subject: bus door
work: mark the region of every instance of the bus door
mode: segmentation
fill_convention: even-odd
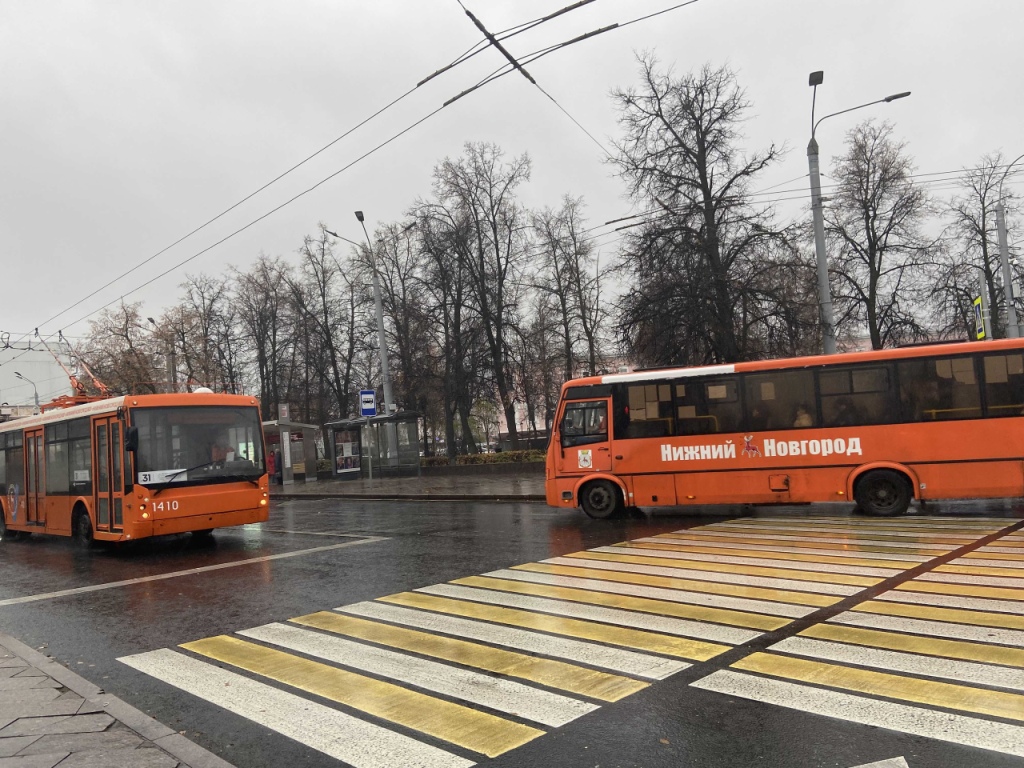
[[[25,431],[24,442],[26,481],[25,488],[26,510],[26,523],[45,525],[46,518],[45,509],[44,455],[43,428]]]
[[[94,486],[94,508],[96,512],[96,531],[120,531],[123,527],[124,483],[123,473],[122,425],[116,416],[99,418],[93,422],[94,463],[96,476]]]
[[[571,474],[611,471],[613,467],[609,434],[609,400],[592,400],[577,402],[568,402],[565,407],[560,427],[560,472]]]

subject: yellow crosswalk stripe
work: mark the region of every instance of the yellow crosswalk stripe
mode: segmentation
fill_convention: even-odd
[[[897,586],[896,590],[935,594],[964,596],[984,598],[1024,601],[1024,583],[1021,589],[980,585],[922,581],[913,580]]]
[[[981,550],[975,550],[963,556],[972,559],[1015,561],[1020,563],[1024,552],[1018,553],[988,552]]]
[[[808,542],[768,539],[753,539],[741,536],[711,535],[688,536],[684,534],[667,533],[654,536],[667,541],[683,539],[705,541],[711,546],[718,544],[735,544],[746,545],[753,548],[770,546],[796,548],[812,550],[822,550],[848,552],[862,552],[898,555],[905,554],[935,557],[945,554],[943,550],[889,547],[883,546],[867,546],[850,543]]]
[[[810,627],[798,634],[807,637],[869,647],[882,648],[918,654],[1024,668],[1024,649],[990,645],[965,641],[932,638],[824,623]]]
[[[451,743],[494,758],[543,735],[544,731],[382,681],[227,636],[218,636],[181,645],[187,650],[235,666]]]
[[[939,572],[999,577],[1006,578],[1017,578],[1022,579],[1021,583],[1024,587],[1024,569],[967,565],[946,564],[938,566],[935,570]]]
[[[475,603],[419,593],[406,592],[379,598],[383,602],[492,622],[656,653],[673,657],[704,661],[729,650],[730,646],[588,621],[484,604]]]
[[[561,661],[546,659],[457,639],[440,636],[417,630],[394,626],[329,611],[324,611],[294,618],[291,622],[370,642],[483,670],[508,677],[518,678],[549,687],[605,701],[616,701],[647,687],[648,683],[614,674],[589,669]]]
[[[515,569],[557,575],[697,592],[734,597],[752,598],[799,605],[825,607],[839,602],[842,597],[757,587],[635,573],[623,571],[611,571],[593,568],[565,566],[542,563],[532,563],[512,567]]]
[[[949,683],[933,681],[815,661],[793,658],[770,653],[755,653],[731,665],[735,668],[771,676],[922,704],[1022,721],[1024,717],[1024,696]]]
[[[1012,629],[1024,629],[1024,616],[1019,615],[949,608],[894,602],[870,600],[857,605],[854,610],[860,612],[946,622],[976,626],[985,626]]]
[[[719,525],[741,525],[753,528],[769,527],[802,527],[819,526],[823,528],[854,528],[867,531],[896,531],[914,533],[921,531],[929,531],[937,533],[955,532],[961,530],[972,532],[990,533],[1012,524],[1013,520],[1007,520],[1005,525],[990,522],[976,523],[969,521],[959,521],[944,524],[932,521],[915,521],[905,520],[894,524],[876,523],[861,519],[837,518],[803,518],[785,519],[740,518],[724,523],[714,523],[705,527],[713,527]]]
[[[649,598],[620,595],[575,588],[556,586],[488,577],[474,576],[455,580],[451,583],[466,586],[539,596],[673,617],[765,630],[773,630],[789,624],[793,619],[727,609],[668,602]]]
[[[919,566],[920,562],[913,561],[860,559],[836,556],[768,551],[756,549],[754,544],[747,550],[726,549],[684,544],[658,544],[643,542],[622,542],[611,546],[624,547],[654,551],[692,552],[693,553],[740,557],[822,563],[844,565],[898,569],[905,570]]]
[[[826,532],[829,538],[844,538],[855,544],[860,541],[887,541],[909,543],[923,543],[947,546],[951,550],[957,547],[976,542],[978,537],[933,538],[925,534],[909,536],[896,536],[883,533],[876,533],[869,531],[855,533],[844,533],[820,530],[816,531],[794,530],[783,528],[758,527],[750,530],[759,534],[769,534],[773,532],[801,538],[809,538],[822,537]],[[736,529],[704,527],[699,530],[741,536],[743,532]]]
[[[565,556],[583,561],[588,559],[665,567],[682,568],[692,570],[718,572],[813,582],[819,582],[860,586],[872,586],[883,580],[879,578],[853,575],[793,570],[749,565],[739,565],[712,562],[627,555],[587,551],[569,554]]]

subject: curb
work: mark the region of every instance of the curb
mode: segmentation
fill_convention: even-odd
[[[91,704],[100,707],[109,715],[151,742],[190,768],[235,768],[234,766],[151,717],[85,679],[53,659],[40,653],[8,634],[0,632],[0,643],[29,664],[47,675]]]
[[[471,494],[439,494],[427,493],[405,494],[363,493],[353,493],[347,494],[311,492],[307,493],[271,493],[269,498],[281,500],[308,499],[339,499],[372,500],[419,501],[468,501],[491,502],[515,502],[538,503],[546,501],[546,496],[538,494],[493,494],[489,495]]]

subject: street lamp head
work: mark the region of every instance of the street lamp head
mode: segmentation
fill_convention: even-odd
[[[364,222],[364,215],[362,211],[355,211],[355,215],[357,219],[360,223]]]
[[[809,78],[809,86],[816,86],[822,84],[823,80],[823,71],[816,71],[810,73]]]
[[[887,103],[910,96],[911,92],[908,91],[895,94],[885,97],[883,101]]]
[[[16,378],[23,380],[25,380],[25,377],[19,372],[15,371],[14,374]]]

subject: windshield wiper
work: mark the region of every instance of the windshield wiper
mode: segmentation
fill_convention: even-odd
[[[166,484],[154,491],[153,495],[154,497],[167,488],[173,480],[182,474],[211,466],[215,463],[211,461],[206,461],[206,462],[184,469],[178,470],[164,477],[163,482]]]

